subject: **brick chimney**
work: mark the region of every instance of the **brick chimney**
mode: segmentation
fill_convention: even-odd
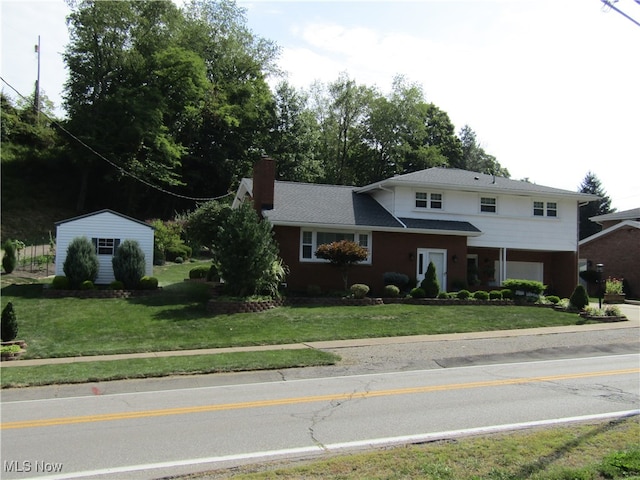
[[[267,156],[262,156],[260,160],[254,165],[253,174],[253,199],[254,207],[259,215],[262,216],[262,210],[273,210],[274,202],[275,163],[273,159]]]

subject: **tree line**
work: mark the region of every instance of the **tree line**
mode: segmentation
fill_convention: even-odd
[[[331,83],[317,82],[307,88],[297,88],[282,80],[272,89],[268,80],[281,78],[276,63],[280,48],[272,41],[254,34],[247,25],[246,12],[231,0],[191,0],[179,8],[170,0],[105,2],[94,0],[67,0],[72,12],[68,15],[69,42],[63,54],[68,73],[63,95],[64,119],[53,119],[51,104],[38,105],[43,115],[36,115],[31,107],[33,98],[14,101],[2,93],[2,139],[7,155],[22,159],[51,160],[65,170],[79,213],[103,206],[141,217],[165,216],[194,207],[195,199],[218,197],[233,191],[242,177],[250,175],[253,163],[264,153],[277,159],[277,177],[282,180],[353,185],[363,185],[396,175],[434,166],[448,166],[509,176],[508,170],[482,148],[469,125],[456,130],[447,113],[426,99],[421,87],[398,74],[389,93],[357,82],[344,73]]]

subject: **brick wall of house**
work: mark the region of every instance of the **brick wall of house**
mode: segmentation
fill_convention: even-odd
[[[595,269],[598,263],[604,264],[603,279],[609,277],[622,278],[626,279],[630,287],[631,292],[627,292],[629,296],[640,297],[640,229],[625,226],[611,232],[580,246],[579,258],[588,260],[588,269]]]

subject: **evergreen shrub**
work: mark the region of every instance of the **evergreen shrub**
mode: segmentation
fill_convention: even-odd
[[[123,282],[117,280],[113,280],[109,285],[109,289],[114,290],[123,290],[125,289],[124,284]]]
[[[69,279],[65,276],[60,275],[54,277],[51,284],[51,288],[55,289],[56,290],[67,290],[70,288]]]
[[[448,293],[446,292],[440,292],[437,297],[439,299],[449,299],[450,297]]]
[[[154,290],[158,288],[158,279],[154,277],[150,276],[142,276],[139,283],[141,289],[146,290]]]
[[[370,289],[368,285],[362,284],[353,284],[350,288],[351,293],[355,299],[361,299],[365,298]]]
[[[383,290],[383,296],[389,298],[397,298],[400,294],[400,290],[397,285],[392,284],[390,284],[385,286]]]
[[[13,306],[12,302],[8,302],[2,312],[0,320],[0,337],[3,342],[8,342],[13,340],[17,337],[18,331],[18,327],[17,318]]]
[[[503,292],[495,290],[490,292],[489,293],[489,298],[492,300],[500,300],[503,298],[502,293]]]
[[[17,263],[16,250],[14,242],[12,240],[8,240],[3,244],[4,254],[2,260],[2,265],[5,273],[10,274],[14,271]]]
[[[420,288],[423,289],[427,298],[436,298],[440,290],[440,286],[437,279],[436,272],[436,268],[432,261],[430,262],[426,272],[425,277],[421,283]]]
[[[471,294],[468,290],[464,289],[457,292],[457,298],[463,300],[464,300],[468,299],[471,295]]]
[[[409,276],[405,274],[396,272],[385,272],[383,275],[383,283],[386,285],[394,285],[401,289],[405,287],[409,284]]]
[[[501,293],[503,299],[513,299],[513,292],[509,289],[502,289],[500,293]]]
[[[490,297],[489,293],[485,291],[479,290],[475,292],[474,291],[473,297],[474,299],[481,300],[488,300]]]
[[[84,281],[88,281],[94,282],[97,277],[99,269],[99,262],[94,245],[87,237],[77,237],[72,240],[67,249],[67,254],[63,266],[63,270],[69,281],[69,286],[73,289],[78,289]]]
[[[425,298],[426,296],[425,290],[419,287],[416,287],[411,290],[409,294],[413,298]]]
[[[570,305],[579,310],[584,309],[589,303],[589,298],[587,292],[585,288],[582,284],[578,284],[575,288],[569,299]]]
[[[112,261],[114,275],[116,280],[121,281],[126,289],[135,289],[139,287],[140,279],[144,276],[146,267],[145,262],[145,256],[137,241],[130,239],[125,239],[116,249]]]
[[[91,290],[95,289],[95,287],[94,283],[90,280],[84,280],[80,285],[80,290]]]
[[[560,302],[560,298],[558,296],[552,295],[550,296],[545,297],[548,302],[554,304],[554,305],[559,303]]]
[[[189,278],[192,279],[206,279],[208,275],[211,268],[210,266],[206,265],[201,265],[194,268],[189,271]]]

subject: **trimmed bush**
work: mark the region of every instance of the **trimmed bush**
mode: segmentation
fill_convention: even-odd
[[[360,299],[365,298],[370,289],[368,285],[362,284],[353,284],[350,288],[350,290],[355,299]]]
[[[67,254],[63,266],[63,270],[69,281],[70,288],[74,289],[78,289],[84,281],[88,281],[94,282],[97,277],[99,269],[99,263],[94,244],[86,237],[77,237],[72,240],[67,249]]]
[[[440,292],[437,297],[439,299],[449,299],[450,297],[448,293],[446,292]]]
[[[401,289],[406,287],[409,283],[409,276],[405,274],[396,272],[385,272],[383,275],[383,283],[386,285],[394,285]]]
[[[409,294],[412,298],[425,298],[426,296],[425,290],[419,287],[416,287],[411,290]]]
[[[531,294],[537,296],[541,295],[544,291],[546,287],[542,282],[531,280],[508,279],[503,282],[503,286],[509,289],[516,295],[516,292],[523,292],[524,296]]]
[[[5,273],[10,274],[14,271],[17,263],[16,250],[14,242],[8,239],[3,245],[4,253],[2,260],[2,265]]]
[[[513,299],[513,292],[509,289],[504,289],[500,291],[501,294],[503,299]]]
[[[384,287],[383,292],[383,296],[389,298],[396,298],[400,295],[400,290],[397,286],[393,284],[389,284]]]
[[[90,280],[84,280],[80,285],[80,290],[91,290],[95,289],[95,287],[94,283]]]
[[[184,263],[184,261],[183,257],[179,257],[181,256],[177,257],[173,260],[175,264],[180,264]]]
[[[494,300],[500,300],[503,298],[502,293],[501,291],[494,291],[496,290],[489,292],[489,299]]]
[[[212,264],[209,268],[208,273],[207,271],[206,281],[211,282],[216,281],[217,283],[220,279],[220,276],[218,271],[218,267],[214,264]]]
[[[51,289],[52,288],[56,290],[67,290],[70,288],[69,279],[65,276],[55,276],[52,281],[51,285]]]
[[[211,268],[210,266],[206,265],[201,265],[199,266],[194,268],[189,271],[189,278],[192,279],[206,279],[208,275]]]
[[[578,284],[571,295],[569,301],[572,306],[577,309],[580,310],[584,309],[589,303],[589,298],[586,290],[584,286],[580,284]]]
[[[116,280],[115,280],[110,283],[109,288],[111,290],[124,290],[125,287],[124,286],[123,282]]]
[[[560,298],[557,296],[552,295],[550,296],[545,297],[548,302],[554,304],[554,305],[559,303],[560,302]]]
[[[17,336],[18,332],[18,325],[16,315],[13,306],[12,302],[8,302],[2,312],[0,320],[0,336],[2,341],[7,342],[14,340]]]
[[[192,250],[189,246],[185,245],[172,245],[167,247],[165,252],[166,260],[175,262],[176,263],[183,263],[185,259],[190,258],[192,254]],[[177,262],[177,258],[181,258],[183,262]]]
[[[485,291],[479,290],[475,292],[474,291],[473,297],[474,299],[479,300],[488,300],[490,297],[489,293]]]
[[[141,289],[146,290],[154,290],[158,288],[158,279],[154,277],[150,276],[142,276],[139,283]]]
[[[469,291],[465,289],[458,291],[457,294],[457,298],[463,300],[464,300],[468,299],[471,295]]]
[[[126,289],[135,289],[139,287],[141,277],[144,276],[146,267],[145,262],[145,257],[144,253],[136,240],[128,239],[122,242],[117,248],[112,259],[113,270],[115,279],[122,282]]]
[[[436,298],[440,290],[440,286],[437,279],[436,272],[436,268],[432,261],[430,262],[426,272],[425,277],[421,283],[420,287],[425,291],[425,296],[428,298]]]

